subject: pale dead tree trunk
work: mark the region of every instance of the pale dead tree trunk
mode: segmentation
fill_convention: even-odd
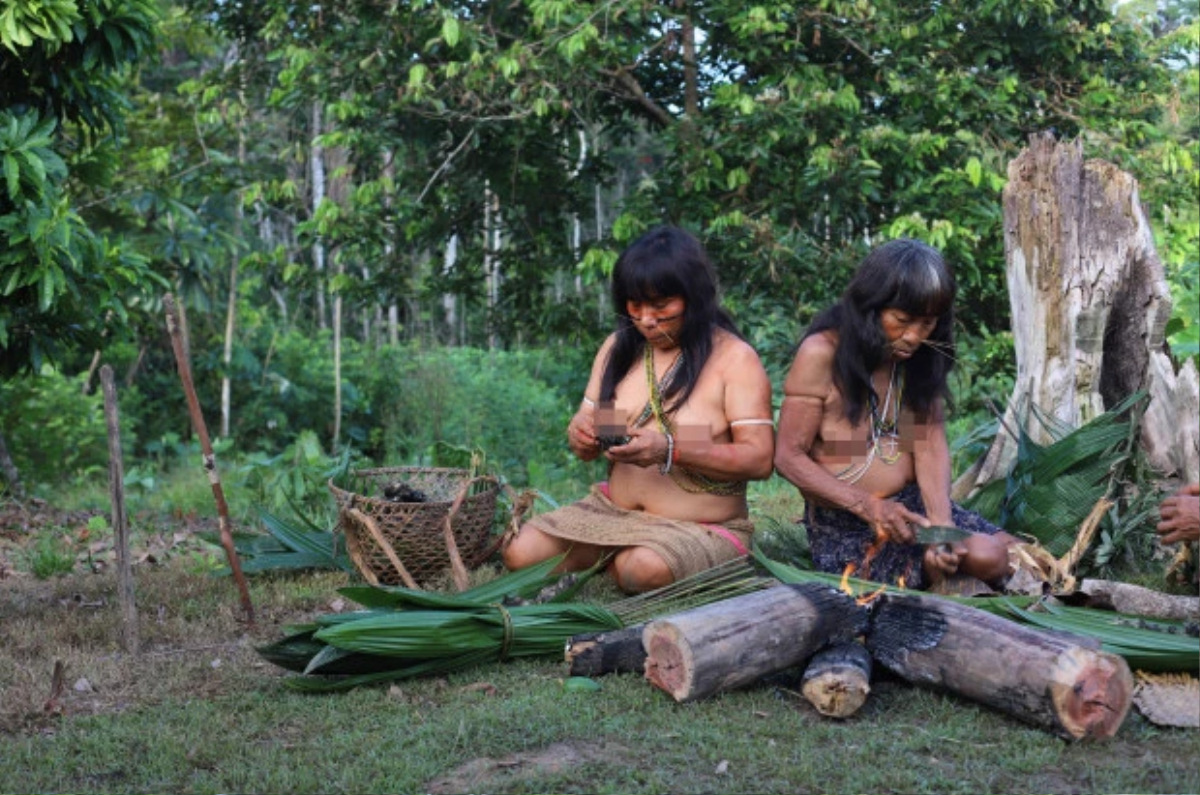
[[[1196,387],[1192,380],[1189,415],[1155,420],[1156,404],[1168,390],[1161,370],[1173,371],[1163,350],[1163,331],[1171,311],[1168,288],[1133,177],[1102,160],[1084,161],[1079,143],[1058,143],[1051,134],[1039,134],[1009,166],[1003,197],[1007,276],[1018,374],[1001,429],[987,455],[955,483],[954,495],[960,499],[976,487],[1005,476],[1016,457],[1017,440],[1008,431],[1022,427],[1038,444],[1053,441],[1028,408],[1034,404],[1042,413],[1071,427],[1079,427],[1138,390],[1147,389],[1155,396],[1142,420],[1143,443],[1164,444],[1196,468]],[[1151,462],[1175,455],[1148,446]]]
[[[20,478],[18,470],[11,457],[2,432],[0,432],[0,473],[8,485],[9,490],[18,501],[25,500],[25,490]]]
[[[498,255],[500,248],[499,213],[499,198],[485,181],[484,246],[484,268],[487,291],[487,305],[488,347],[490,351],[498,348],[499,340],[495,330],[495,316],[499,301],[499,272]]]
[[[399,345],[399,308],[394,296],[387,307],[387,332],[389,344],[393,347]],[[395,186],[395,162],[394,155],[390,150],[385,153],[385,174],[390,185]],[[391,262],[395,250],[390,238],[386,246],[387,262]],[[389,191],[385,200],[388,208],[392,208],[392,195]]]
[[[450,333],[451,344],[458,342],[457,336],[457,296],[452,293],[443,293],[442,302],[446,325]],[[450,238],[445,249],[443,264],[443,274],[448,276],[453,272],[457,259],[458,235],[454,234]],[[485,205],[485,216],[487,211]]]
[[[323,148],[318,142],[322,131],[322,109],[319,101],[314,101],[311,108],[312,140],[310,155],[310,165],[312,184],[312,212],[314,219],[325,196],[326,186],[326,174]],[[327,327],[324,279],[325,263],[325,249],[322,241],[318,237],[313,248],[314,265],[318,273],[317,301],[318,327],[323,330]]]
[[[334,419],[331,444],[331,449],[335,452],[339,449],[340,443],[341,413],[343,405],[342,370],[342,355],[344,328],[343,318],[344,302],[342,293],[340,289],[333,293],[333,316],[332,320],[334,365]],[[348,202],[351,179],[348,153],[345,147],[338,146],[326,152],[332,176],[329,179],[329,199],[336,204],[343,206]],[[334,257],[336,277],[341,277],[346,272],[343,257],[340,253]]]
[[[240,257],[239,247],[243,233],[244,221],[244,212],[240,190],[236,192],[234,222],[234,245],[230,253],[230,271],[222,361],[224,370],[221,381],[221,412],[220,431],[222,437],[229,438],[231,430],[231,374],[233,347],[236,324],[236,315]],[[247,112],[244,91],[239,92],[241,106],[237,126],[238,142],[237,153],[239,169],[244,166],[246,157],[245,112]]]

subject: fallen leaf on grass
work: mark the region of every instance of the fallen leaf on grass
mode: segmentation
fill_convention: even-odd
[[[728,760],[721,760],[718,764],[715,769],[715,773],[720,775],[727,773],[729,766]]]
[[[493,696],[497,695],[498,691],[497,687],[491,683],[487,682],[476,682],[465,686],[461,688],[462,692],[468,692],[481,691],[489,696]]]

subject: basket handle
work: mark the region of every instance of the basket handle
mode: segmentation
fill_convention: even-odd
[[[383,535],[373,518],[354,507],[349,507],[346,511],[347,515],[364,527],[395,568],[405,586],[414,590],[421,590],[407,570],[393,548]],[[370,571],[369,567],[360,565],[359,569],[365,574]],[[377,579],[372,573],[367,579],[374,579],[373,585],[380,585]]]
[[[460,554],[453,530],[452,521],[465,501],[472,486],[479,482],[489,481],[493,483],[499,482],[494,476],[484,476],[472,477],[465,481],[450,508],[443,523],[443,533],[453,579],[456,590],[461,593],[469,588],[469,576]]]

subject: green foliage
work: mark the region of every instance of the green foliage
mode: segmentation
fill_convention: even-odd
[[[117,89],[119,72],[150,49],[157,15],[150,0],[96,0],[81,8],[69,1],[35,2],[8,2],[0,15],[0,44],[8,51],[0,63],[0,153],[5,189],[0,194],[0,234],[5,240],[0,265],[0,374],[36,373],[47,359],[60,359],[73,347],[95,339],[108,321],[126,321],[127,300],[143,286],[160,287],[143,257],[97,235],[75,210],[75,185],[67,178],[87,175],[78,165],[88,159],[95,138],[107,129],[118,130],[124,104]],[[77,125],[69,136],[63,124]]]
[[[55,533],[44,533],[39,536],[32,548],[23,554],[25,564],[30,572],[40,581],[69,574],[74,570],[75,556],[63,539]]]
[[[1103,498],[1114,503],[1102,520],[1102,541],[1088,565],[1110,568],[1119,562],[1134,567],[1147,558],[1149,536],[1145,522],[1155,508],[1153,490],[1140,483],[1135,432],[1143,394],[1137,394],[1078,428],[1069,428],[1046,417],[1034,407],[1027,408],[1053,438],[1051,444],[1037,444],[1020,424],[1016,459],[1007,477],[986,485],[965,502],[966,506],[1005,528],[1010,533],[1035,539],[1057,558],[1070,550],[1085,519]],[[1139,536],[1146,544],[1135,543]]]
[[[38,378],[0,381],[0,421],[14,462],[30,486],[54,484],[85,478],[104,477],[108,462],[107,438],[101,396],[95,392],[84,396],[81,391],[83,376],[69,378],[46,368]]]

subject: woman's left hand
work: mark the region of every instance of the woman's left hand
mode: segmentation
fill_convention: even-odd
[[[639,429],[631,432],[631,439],[627,444],[611,447],[605,452],[605,456],[611,461],[618,463],[626,463],[645,468],[653,466],[661,466],[665,463],[668,449],[667,437],[661,432]]]

